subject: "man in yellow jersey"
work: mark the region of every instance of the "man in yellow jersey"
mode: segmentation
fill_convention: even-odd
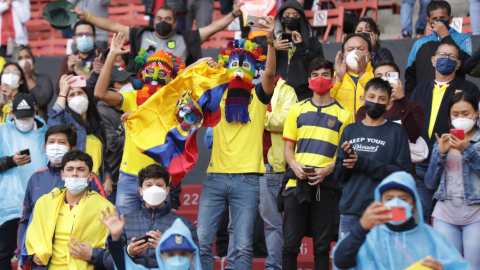
[[[461,64],[459,57],[461,50],[457,44],[452,41],[442,40],[439,45],[435,53],[431,58],[432,64],[435,68],[435,80],[428,81],[416,86],[410,99],[412,101],[417,101],[423,104],[425,111],[425,115],[423,128],[421,136],[426,141],[429,148],[429,154],[427,159],[420,163],[416,163],[417,186],[422,203],[424,221],[429,225],[431,221],[431,216],[433,209],[433,195],[435,190],[428,189],[424,183],[424,178],[429,166],[430,158],[436,138],[435,133],[439,134],[449,133],[451,128],[448,120],[450,116],[448,105],[450,99],[452,95],[458,92],[466,91],[472,94],[480,101],[480,92],[478,87],[473,83],[456,76],[456,72],[459,68]]]
[[[273,44],[274,18],[270,16],[263,19],[260,23],[267,33],[268,43],[268,53],[261,83],[252,89],[252,80],[262,73],[261,69],[265,64],[265,57],[257,44],[242,39],[231,41],[227,45],[230,51],[222,50],[219,63],[229,69],[230,81],[228,88],[220,104],[221,114],[221,120],[213,129],[213,141],[212,154],[203,187],[199,205],[198,224],[198,233],[202,266],[203,270],[213,270],[212,246],[215,239],[215,234],[224,211],[229,207],[234,230],[234,243],[236,251],[234,270],[252,269],[253,257],[253,233],[254,221],[257,214],[259,195],[259,176],[266,172],[263,159],[263,151],[262,138],[267,108],[273,93],[275,76],[275,51]]]
[[[283,134],[285,142],[284,156],[291,169],[287,171],[286,175],[289,179],[282,194],[284,202],[284,241],[282,261],[284,269],[297,269],[297,258],[302,239],[307,235],[307,228],[311,228],[314,246],[315,269],[328,269],[330,245],[334,236],[334,218],[336,201],[334,195],[335,190],[339,190],[338,182],[333,175],[333,171],[337,149],[342,131],[349,124],[353,122],[353,114],[330,96],[330,90],[333,86],[333,63],[323,59],[317,58],[311,62],[308,69],[309,75],[309,88],[313,90],[313,97],[293,105],[288,114]]]

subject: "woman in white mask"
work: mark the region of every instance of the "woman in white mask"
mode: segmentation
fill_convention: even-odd
[[[22,69],[18,64],[14,63],[6,63],[0,75],[0,125],[5,124],[6,120],[10,115],[11,109],[10,104],[12,104],[13,99],[17,94],[22,93],[29,93],[24,73]]]
[[[77,149],[87,153],[92,156],[93,162],[93,172],[99,175],[104,182],[103,187],[107,198],[112,193],[112,175],[105,154],[106,137],[104,127],[92,96],[82,88],[70,86],[75,80],[72,75],[63,75],[60,80],[60,92],[55,104],[49,112],[48,127],[60,124],[64,124],[73,127],[77,134]]]
[[[454,135],[455,131],[441,135],[435,134],[437,140],[434,147],[427,174],[425,176],[425,183],[428,188],[436,190],[434,197],[437,201],[433,213],[434,220],[433,227],[449,239],[459,252],[464,255],[465,260],[469,262],[471,269],[480,269],[480,233],[480,177],[480,131],[476,123],[479,117],[478,101],[470,92],[463,91],[453,95],[449,102],[449,119],[452,129],[456,129],[456,133],[461,133],[458,137]]]
[[[48,110],[47,108],[49,104],[53,107],[54,88],[52,82],[50,78],[47,74],[43,73],[38,73],[35,64],[35,59],[31,50],[28,46],[20,45],[22,46],[16,47],[12,55],[12,62],[18,63],[24,72],[27,85],[30,93],[35,96],[36,104],[38,105],[40,117],[41,117],[46,121],[47,117]]]

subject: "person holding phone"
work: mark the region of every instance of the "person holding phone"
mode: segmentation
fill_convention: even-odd
[[[466,270],[471,269],[468,264],[447,238],[437,231],[423,222],[422,207],[420,198],[413,177],[405,172],[396,172],[384,178],[375,190],[375,201],[368,206],[359,221],[355,222],[350,232],[336,244],[333,253],[333,264],[336,269],[387,269],[396,270],[405,269],[411,266],[420,264],[424,269],[441,270]],[[399,211],[404,213],[401,219],[397,218]]]
[[[434,146],[428,170],[425,176],[425,183],[428,188],[435,191],[434,197],[437,201],[432,214],[434,218],[433,227],[449,239],[458,251],[464,255],[465,260],[469,262],[472,269],[480,269],[480,237],[478,233],[480,226],[480,192],[478,188],[480,181],[480,150],[480,131],[476,123],[479,117],[478,99],[468,92],[460,92],[453,95],[450,99],[448,108],[449,112],[448,120],[453,128],[450,133],[435,134],[437,141]],[[456,137],[452,131],[457,131],[461,136]]]
[[[6,123],[12,109],[10,106],[15,96],[20,93],[29,93],[29,90],[27,86],[25,74],[22,69],[18,64],[14,63],[6,63],[0,75],[0,126]]]
[[[395,62],[392,54],[387,48],[381,47],[381,43],[379,39],[380,33],[378,26],[375,21],[371,18],[367,17],[362,17],[357,23],[354,27],[354,33],[363,33],[369,36],[372,45],[371,58],[371,62],[372,66],[377,65],[380,61],[387,60],[393,62]]]

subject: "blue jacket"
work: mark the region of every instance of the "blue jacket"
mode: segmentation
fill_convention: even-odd
[[[168,202],[163,206],[156,209],[147,208],[143,202],[142,205],[142,209],[135,213],[127,214],[125,217],[125,224],[120,241],[124,251],[125,250],[133,237],[139,238],[145,236],[146,232],[159,230],[163,235],[170,228],[176,219],[180,219],[189,229],[193,241],[198,247],[198,239],[195,225],[190,220],[171,211],[169,203]],[[157,256],[154,249],[150,247],[139,255],[132,258],[131,259],[135,264],[142,265],[149,269],[158,267]],[[113,270],[115,269],[113,261],[115,260],[113,253],[114,253],[109,244],[104,256],[104,265],[109,270]]]
[[[465,203],[468,205],[480,203],[480,129],[479,128],[470,140],[470,144],[460,151],[462,156],[462,161],[463,183],[465,198]],[[448,153],[446,154],[439,153],[439,146],[437,141],[434,146],[433,152],[430,160],[430,164],[426,175],[425,176],[425,185],[430,189],[435,190],[434,198],[438,200],[446,200],[445,181],[445,166]]]
[[[63,124],[73,127],[77,134],[77,140],[76,149],[84,152],[86,151],[87,133],[84,127],[77,123],[70,113],[66,112],[58,103],[55,103],[51,110],[49,111],[48,116],[49,116],[48,123],[48,127]],[[102,180],[107,176],[112,178],[112,174],[105,154],[106,143],[104,141],[102,144],[102,164],[99,170],[100,176]]]
[[[34,173],[28,182],[23,203],[23,209],[19,224],[17,239],[17,249],[16,251],[17,257],[20,257],[21,249],[25,233],[29,223],[30,216],[33,212],[36,201],[43,195],[48,193],[55,188],[64,185],[64,182],[61,177],[61,172],[64,167],[56,167],[48,164],[47,167]],[[93,179],[89,184],[89,188],[96,191],[104,197],[105,195],[102,182],[95,174]],[[99,259],[103,260],[103,256]]]

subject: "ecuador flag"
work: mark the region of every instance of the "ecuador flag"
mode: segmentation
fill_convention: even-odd
[[[224,93],[229,83],[228,70],[224,68],[212,68],[205,62],[189,69],[178,76],[131,113],[126,122],[131,139],[139,151],[153,159],[167,168],[171,175],[175,187],[182,179],[195,165],[198,157],[198,150],[196,142],[196,133],[201,126],[213,127],[218,123],[221,117],[219,106]]]

